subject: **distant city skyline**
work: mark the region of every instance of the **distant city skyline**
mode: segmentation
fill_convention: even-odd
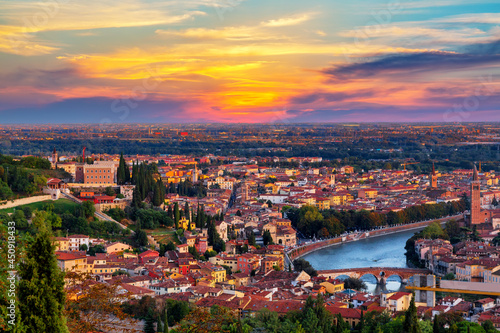
[[[184,0],[158,1],[154,0],[96,1],[75,2],[64,0],[50,0],[43,2],[21,0],[0,3],[0,124],[19,123],[86,123],[109,124],[132,123],[194,123],[419,122],[479,122],[500,121],[500,18],[497,1],[438,0],[434,1],[342,1]]]

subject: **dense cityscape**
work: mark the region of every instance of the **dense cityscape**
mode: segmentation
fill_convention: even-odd
[[[492,333],[500,331],[500,20],[498,0],[305,0],[17,0],[0,2],[0,332],[15,333]]]
[[[50,306],[58,306],[70,332],[179,332],[204,331],[251,332],[257,330],[280,332],[404,332],[414,325],[424,332],[482,329],[488,332],[500,327],[496,298],[500,293],[500,235],[500,176],[495,153],[488,160],[453,163],[439,156],[456,150],[464,143],[474,147],[470,152],[496,152],[500,142],[494,124],[449,125],[420,125],[304,126],[292,134],[291,128],[264,126],[190,126],[167,130],[160,126],[120,126],[117,130],[101,132],[103,137],[140,142],[153,147],[155,154],[109,153],[95,145],[83,146],[77,154],[70,151],[77,141],[93,135],[89,126],[2,127],[10,149],[38,149],[38,154],[0,155],[2,240],[15,239],[15,256],[9,256],[9,246],[2,248],[5,305],[11,289],[19,292],[17,318],[24,325],[36,324],[22,314],[36,303],[30,293],[49,296],[49,288],[61,288]],[[381,245],[384,238],[395,240],[394,251],[404,258],[404,265],[393,259],[384,261],[385,266],[375,264],[343,267],[334,251],[327,262],[318,261],[323,252],[370,242]],[[301,156],[277,156],[291,136],[298,138],[288,145],[321,146],[330,153],[349,154],[348,143],[369,154],[388,154],[391,158],[373,159],[347,157],[331,159],[306,153]],[[261,156],[263,149],[224,156],[210,144],[235,142],[262,144],[265,139],[277,146]],[[470,134],[444,143],[437,140],[428,143],[421,158],[404,157],[424,137],[431,141],[459,129]],[[205,154],[172,154],[166,138],[177,144],[198,141]],[[42,270],[50,269],[51,282],[35,282]],[[371,143],[362,148],[357,138],[370,136]],[[7,328],[10,313],[6,306],[2,326]],[[398,137],[408,143],[396,149],[392,148]],[[10,284],[10,272],[17,274],[18,284]],[[403,241],[395,241],[399,234],[410,233]],[[44,331],[53,331],[52,322],[47,322]],[[71,132],[75,143],[64,144]],[[15,260],[18,270],[8,268]],[[129,132],[130,138],[117,134]]]

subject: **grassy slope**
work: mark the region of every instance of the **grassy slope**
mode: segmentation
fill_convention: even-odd
[[[51,203],[54,207],[54,211],[56,212],[73,211],[73,210],[78,204],[72,201],[65,199],[59,199],[55,201],[51,200],[33,203],[25,205],[18,206],[13,208],[3,209],[0,210],[1,211],[5,212],[10,213],[14,212],[14,209],[20,209],[25,206],[30,206],[33,210],[37,209],[41,209],[46,205]]]

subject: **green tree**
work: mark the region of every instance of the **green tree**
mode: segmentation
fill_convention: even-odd
[[[144,333],[155,333],[155,330],[154,325],[155,321],[153,313],[151,309],[149,309],[147,315],[145,319],[144,329]]]
[[[109,196],[115,196],[116,194],[112,187],[108,186],[110,187],[106,187],[105,190],[105,192],[104,193]]]
[[[344,288],[347,289],[359,290],[363,290],[367,289],[367,287],[365,283],[361,279],[353,277],[349,277],[344,280]]]
[[[255,233],[251,230],[248,237],[248,244],[254,246],[256,246]]]
[[[491,244],[495,246],[499,246],[500,244],[500,236],[496,236],[492,239]]]
[[[23,206],[22,209],[26,218],[28,219],[32,219],[31,218],[33,214],[33,209],[29,206]]]
[[[437,222],[433,222],[422,230],[422,237],[427,239],[431,239],[442,238],[444,239],[448,237],[442,228]]]
[[[153,198],[152,202],[155,207],[157,207],[161,206],[162,202],[161,197],[161,189],[157,184],[154,189],[153,196]]]
[[[454,280],[455,278],[455,277],[454,273],[447,273],[443,278],[443,280]]]
[[[125,177],[124,162],[123,153],[121,153],[120,156],[119,164],[117,170],[117,182],[119,185],[123,185],[125,182]]]
[[[170,299],[166,299],[166,311],[168,311],[168,325],[173,326],[181,321],[190,313],[191,309],[189,302],[179,301]]]
[[[41,211],[36,213],[32,223],[37,227],[38,232],[35,237],[27,246],[25,260],[20,264],[19,275],[20,279],[19,286],[19,305],[21,322],[28,332],[68,332],[65,316],[63,314],[65,302],[64,281],[64,274],[58,266],[52,242],[52,233],[45,223],[46,212]]]
[[[95,212],[95,207],[94,202],[89,200],[90,201],[83,201],[83,202],[80,206],[80,212],[81,216],[83,216],[88,219],[94,216]]]
[[[420,331],[423,333],[433,333],[433,325],[430,321],[426,320],[421,320],[419,321]]]
[[[421,332],[418,320],[417,310],[415,304],[415,296],[413,295],[408,309],[406,310],[405,315],[405,319],[403,325],[403,329],[405,333],[419,333]]]
[[[23,210],[19,209],[17,209],[12,215],[12,220],[16,223],[16,227],[21,230],[22,229],[27,229],[28,227],[28,222],[26,218]]]
[[[0,199],[5,200],[11,199],[13,196],[14,195],[13,192],[9,186],[6,182],[0,180]]]
[[[471,203],[469,198],[465,192],[463,193],[461,198],[463,203],[464,203],[465,210],[470,210],[471,208]]]
[[[158,333],[162,333],[163,331],[162,325],[161,316],[158,315],[157,320],[156,332]]]
[[[141,207],[142,203],[142,200],[140,191],[137,185],[136,187],[134,187],[132,199],[132,204],[131,202],[132,207],[137,208]]]
[[[497,332],[497,331],[494,326],[491,320],[485,320],[481,325],[484,330],[486,333],[490,333]]]
[[[317,272],[308,261],[302,258],[298,258],[298,259],[293,260],[294,270],[298,272],[304,271],[311,276],[317,276]]]
[[[319,321],[317,317],[314,312],[314,310],[310,308],[306,312],[304,317],[302,321],[303,328],[304,328],[306,332],[312,332],[310,333],[316,332],[320,333],[319,328]]]
[[[462,237],[462,231],[459,224],[456,220],[452,219],[446,222],[444,231],[448,236],[451,242],[454,243],[459,242]]]
[[[188,252],[193,255],[194,258],[198,260],[200,257],[200,256],[195,246],[191,246],[189,247],[188,248]]]
[[[169,333],[169,327],[168,320],[167,309],[166,307],[164,311],[163,322],[163,333]]]
[[[440,324],[439,317],[437,314],[434,318],[433,323],[433,333],[441,333],[441,329]]]
[[[169,251],[175,251],[176,246],[175,245],[172,241],[169,241],[166,246],[166,250]]]
[[[178,203],[176,202],[174,205],[174,218],[175,228],[178,229],[179,227],[180,214],[179,207]]]
[[[263,238],[264,246],[267,246],[269,244],[273,244],[273,241],[272,236],[269,230],[265,230],[263,234]]]
[[[135,242],[137,246],[146,246],[148,243],[147,233],[139,227],[138,227],[135,233]]]
[[[483,241],[483,240],[479,235],[478,231],[477,230],[477,225],[474,225],[472,231],[469,235],[469,239],[474,242]]]

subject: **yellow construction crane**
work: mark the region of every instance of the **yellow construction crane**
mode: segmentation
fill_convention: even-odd
[[[402,163],[400,164],[404,167],[404,171],[406,171],[406,166],[409,165],[415,164],[419,164],[421,162],[411,162],[409,163]]]
[[[496,296],[500,296],[500,292],[496,292],[490,291],[492,292],[480,291],[473,290],[457,289],[442,288],[436,287],[421,287],[409,286],[405,286],[406,289],[411,290],[432,291],[436,292],[453,293],[461,293],[468,294],[483,295]]]

